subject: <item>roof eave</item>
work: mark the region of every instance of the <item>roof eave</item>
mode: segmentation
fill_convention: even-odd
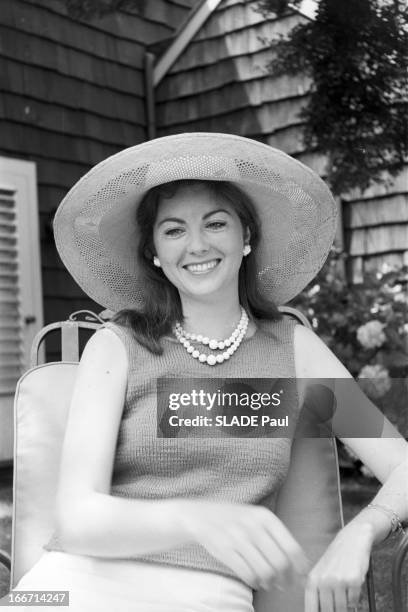
[[[186,21],[183,23],[175,34],[173,40],[163,54],[158,60],[153,71],[153,86],[156,87],[164,77],[196,34],[200,29],[208,18],[220,4],[221,0],[202,0],[202,2],[194,8],[188,16]],[[301,7],[290,6],[294,11],[311,20],[314,19],[317,4],[316,0],[303,0]]]

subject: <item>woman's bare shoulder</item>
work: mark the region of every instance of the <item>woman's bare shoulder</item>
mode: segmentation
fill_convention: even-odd
[[[128,360],[126,348],[124,344],[117,334],[110,328],[103,327],[95,332],[88,341],[85,346],[80,362],[80,369],[104,369],[109,368],[109,371],[123,372],[127,371],[128,364]]]
[[[294,349],[297,377],[302,378],[318,378],[331,377],[346,378],[351,377],[351,374],[330,349],[319,337],[313,330],[303,325],[299,324],[294,327]]]

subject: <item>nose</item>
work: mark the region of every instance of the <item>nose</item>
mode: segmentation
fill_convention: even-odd
[[[189,253],[196,254],[203,254],[209,251],[209,246],[208,241],[204,232],[199,229],[191,231],[189,236],[188,249]]]

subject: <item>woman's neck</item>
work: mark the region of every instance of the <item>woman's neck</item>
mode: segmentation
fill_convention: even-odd
[[[183,307],[184,321],[182,324],[185,331],[198,334],[220,340],[230,336],[239,323],[242,314],[241,307],[238,300],[230,303],[219,304],[187,301],[183,300]]]

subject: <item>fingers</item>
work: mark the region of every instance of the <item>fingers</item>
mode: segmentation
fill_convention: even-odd
[[[311,568],[311,563],[307,558],[301,547],[283,523],[271,512],[267,511],[269,513],[265,518],[263,525],[287,560],[288,563],[292,565],[296,573],[303,575],[307,574]]]
[[[305,576],[310,568],[310,564],[307,560],[300,546],[283,524],[268,510],[264,508],[258,508],[256,519],[251,525],[251,529],[243,530],[241,534],[241,542],[247,541],[246,558],[257,573],[263,587],[267,588],[272,578],[275,585],[279,585],[284,588],[291,586],[294,580],[301,574]]]
[[[266,589],[271,582],[280,581],[279,572],[276,571],[257,549],[253,547],[249,547],[246,555],[245,560],[249,567],[252,576],[251,581],[252,588],[256,590],[262,588]]]
[[[207,541],[206,546],[208,552],[230,567],[242,579],[254,589],[268,588],[272,581],[279,588],[288,587],[294,578],[294,569],[288,557],[282,551],[266,530],[260,529],[249,532],[242,526],[233,525],[225,529],[223,535]]]
[[[361,587],[355,585],[347,587],[346,583],[340,583],[334,580],[331,585],[329,579],[321,580],[317,577],[311,576],[307,582],[305,590],[305,612],[350,612],[350,610],[356,608],[359,600]]]
[[[243,557],[239,551],[231,550],[228,556],[228,565],[240,579],[250,586],[252,589],[256,590],[260,588],[261,584],[260,580],[253,566]]]
[[[282,586],[287,586],[293,581],[293,569],[290,561],[271,538],[267,532],[264,531],[259,534],[252,537],[247,550],[247,559],[256,572],[259,581],[259,585],[263,588],[267,588],[271,581]]]
[[[287,563],[279,548],[270,543],[259,546],[248,535],[243,529],[236,528],[230,528],[223,538],[219,538],[211,547],[207,545],[207,550],[228,565],[242,579],[254,589],[266,588],[271,581],[282,580],[281,576],[282,572],[286,569]]]
[[[335,608],[334,595],[332,589],[325,587],[318,589],[319,595],[319,600],[320,608],[321,612],[339,612]]]
[[[305,591],[305,597],[304,601],[305,605],[305,612],[320,612],[319,599],[319,595],[317,587],[313,583],[308,582]]]
[[[359,602],[361,590],[361,586],[355,585],[349,587],[347,591],[347,601],[348,609],[357,607]]]
[[[347,589],[343,587],[338,587],[334,589],[334,608],[335,612],[347,612]]]
[[[206,548],[209,553],[227,566],[243,580],[253,588],[267,588],[272,580],[276,586],[284,584],[288,587],[297,575],[306,575],[310,568],[302,549],[284,525],[271,511],[264,507],[245,505],[227,505],[207,503],[186,507],[184,519],[189,535],[192,539]]]

